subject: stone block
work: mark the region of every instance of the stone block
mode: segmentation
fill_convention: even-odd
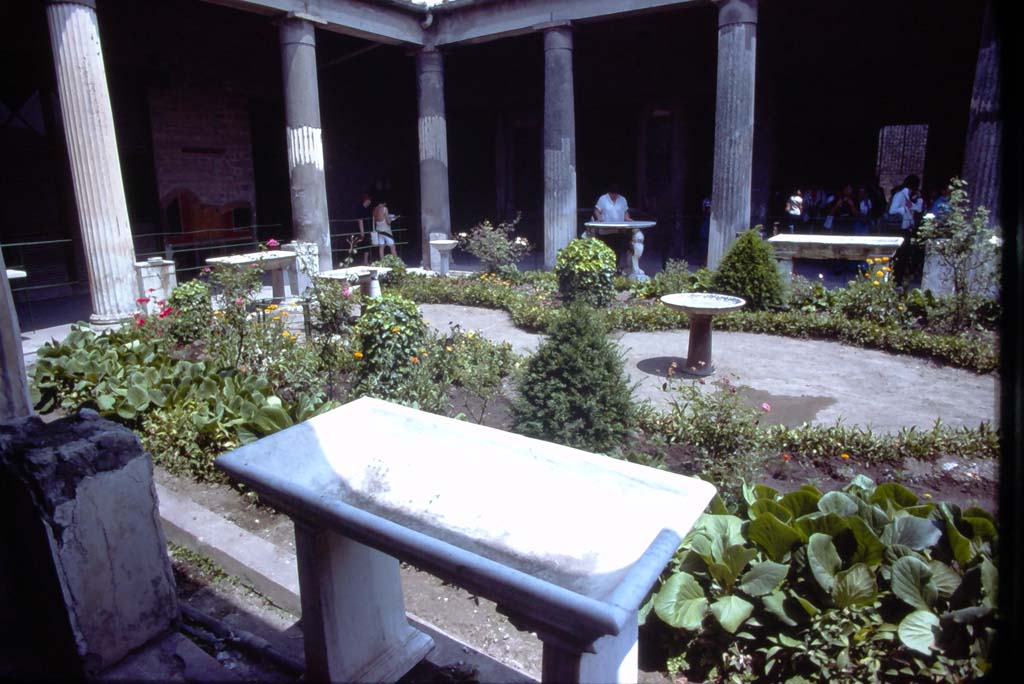
[[[77,415],[46,424],[36,418],[0,424],[0,491],[3,509],[0,523],[1,558],[18,559],[0,570],[11,581],[0,588],[0,605],[14,617],[0,626],[22,628],[0,635],[0,643],[22,646],[21,666],[30,671],[94,675],[172,627],[178,616],[175,586],[159,516],[150,460],[134,433],[85,409]]]
[[[148,299],[143,308],[145,312],[150,315],[159,313],[161,308],[157,302],[165,302],[177,284],[175,265],[174,261],[157,257],[153,257],[144,262],[135,262],[137,293],[138,299]]]

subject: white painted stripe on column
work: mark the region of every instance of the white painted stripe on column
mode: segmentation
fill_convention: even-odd
[[[446,121],[444,116],[434,115],[419,118],[418,126],[419,138],[419,161],[434,160],[440,161],[447,166],[447,150]]]
[[[289,173],[298,166],[304,164],[313,164],[319,171],[324,171],[324,164],[321,128],[306,126],[301,127],[287,129],[288,143],[288,153]]]
[[[544,149],[544,158],[545,200],[544,204],[545,224],[545,263],[553,265],[558,252],[576,237],[577,223],[576,208],[576,174],[570,138],[562,137],[559,149]]]

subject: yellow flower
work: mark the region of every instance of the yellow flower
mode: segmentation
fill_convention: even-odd
[[[883,262],[887,262],[889,261],[889,257],[885,256],[886,257],[881,257],[881,259]]]
[[[359,359],[363,358],[363,353],[359,351],[357,351],[353,353],[354,358]]]
[[[453,347],[451,346],[447,346],[445,347],[446,351],[451,352],[453,351]]]
[[[879,270],[880,271],[877,271],[875,275],[880,278],[884,276],[884,275],[883,271]]]
[[[419,362],[419,358],[415,356],[413,356],[412,358],[411,356],[410,362],[414,364],[418,364]]]
[[[867,278],[871,278],[870,273],[864,273],[864,276]]]
[[[277,321],[281,320],[280,316],[273,316],[272,319],[273,321]]]
[[[282,336],[286,338],[286,339],[291,337],[291,333],[284,331],[282,334]]]
[[[869,257],[869,258],[866,259],[866,262],[870,264],[874,263],[874,259]]]
[[[877,286],[880,285],[880,281],[876,280],[874,280],[873,283],[873,285]]]
[[[395,333],[399,332],[400,328],[397,326],[391,328],[391,332],[394,333]]]
[[[275,304],[271,304],[266,307],[265,306],[265,311],[269,312],[275,310],[279,307]]]
[[[848,460],[850,458],[849,454],[844,452],[844,453],[841,454],[840,458],[844,460]]]
[[[931,499],[932,497],[932,495],[931,494],[926,492],[926,493],[923,494],[923,497],[927,499]]]
[[[884,266],[882,270],[886,272],[890,272],[891,270],[891,268],[887,266]]]

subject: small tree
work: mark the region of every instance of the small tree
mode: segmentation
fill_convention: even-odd
[[[743,298],[750,309],[761,310],[782,304],[784,290],[775,260],[773,246],[761,238],[757,229],[751,229],[742,233],[726,252],[718,268],[713,274],[711,284],[715,291]]]
[[[614,277],[616,261],[614,252],[602,241],[596,238],[581,238],[572,241],[557,254],[555,270],[562,298],[568,303],[579,301],[594,307],[604,307],[609,305],[615,297]]]
[[[998,273],[998,259],[1001,243],[997,230],[989,226],[989,211],[983,206],[971,207],[966,181],[954,177],[950,184],[948,208],[936,214],[927,214],[917,233],[916,241],[925,247],[926,254],[937,259],[941,265],[948,283],[952,288],[952,309],[949,324],[955,330],[968,324],[978,301],[988,292],[994,291]]]
[[[521,218],[521,214],[517,214],[513,221],[500,223],[495,227],[487,219],[473,227],[469,233],[461,233],[457,236],[461,247],[474,256],[478,258],[488,273],[503,273],[517,270],[517,263],[532,249],[529,241],[523,236],[514,237],[515,230]]]
[[[607,451],[620,444],[635,421],[635,413],[620,354],[591,310],[580,303],[567,308],[552,327],[547,339],[530,359],[520,384],[518,398],[514,405],[515,430],[522,434],[592,451]]]

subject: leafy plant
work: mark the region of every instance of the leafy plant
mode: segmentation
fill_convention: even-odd
[[[948,326],[954,330],[970,323],[970,311],[977,307],[977,300],[998,288],[998,260],[1001,243],[995,230],[989,226],[989,212],[983,205],[972,209],[966,181],[954,178],[949,187],[950,196],[947,210],[938,214],[927,214],[917,232],[916,240],[941,262],[944,279],[952,287],[953,297]]]
[[[785,494],[763,485],[744,487],[745,515],[731,515],[719,499],[685,539],[669,574],[648,606],[662,621],[687,633],[679,663],[702,662],[690,649],[709,649],[709,641],[734,641],[748,657],[744,671],[732,673],[719,667],[711,680],[728,681],[737,675],[753,682],[846,682],[917,681],[923,672],[932,681],[962,680],[980,675],[989,668],[988,652],[995,618],[997,574],[993,553],[997,541],[994,517],[981,509],[920,502],[915,495],[896,483],[876,484],[862,475],[841,490],[824,494],[809,484]],[[688,672],[687,676],[708,677],[706,672]]]
[[[390,272],[379,275],[380,282],[385,285],[396,286],[403,282],[408,275],[408,270],[404,262],[398,257],[394,255],[388,254],[373,264],[378,267],[391,269]]]
[[[593,313],[580,303],[568,308],[553,324],[548,337],[528,362],[518,388],[518,397],[513,406],[515,430],[523,434],[593,451],[607,451],[619,445],[634,424],[634,409],[619,350],[606,338],[605,331]]]
[[[427,329],[420,312],[415,303],[400,296],[388,293],[379,299],[369,300],[355,326],[356,355],[360,361],[357,366],[355,391],[357,396],[366,395],[397,401],[408,399],[406,381],[411,378],[427,341]]]
[[[464,404],[465,411],[476,423],[483,424],[488,408],[503,389],[504,381],[518,366],[519,362],[509,343],[493,343],[472,330],[464,330],[456,324],[450,330],[447,336],[441,338],[436,346],[438,360],[438,384],[463,388],[473,398]]]
[[[487,219],[477,224],[468,232],[459,233],[457,237],[462,248],[480,260],[487,273],[507,273],[516,271],[518,262],[532,249],[529,241],[523,236],[514,237],[515,230],[521,219],[521,213],[517,213],[516,217],[511,221],[499,223],[496,227]]]
[[[183,346],[208,339],[210,334],[213,315],[210,287],[200,279],[193,279],[177,286],[168,297],[167,304],[172,310],[168,327],[168,334],[175,343]]]
[[[760,226],[743,232],[728,248],[712,278],[711,286],[715,291],[743,298],[747,303],[747,307],[753,310],[761,310],[780,306],[783,302],[783,285],[776,265],[773,246],[759,236]]]
[[[614,252],[601,240],[590,238],[575,239],[559,252],[556,258],[555,272],[558,279],[559,291],[565,303],[582,302],[595,307],[604,307],[611,303],[615,295],[613,283],[616,261]]]

